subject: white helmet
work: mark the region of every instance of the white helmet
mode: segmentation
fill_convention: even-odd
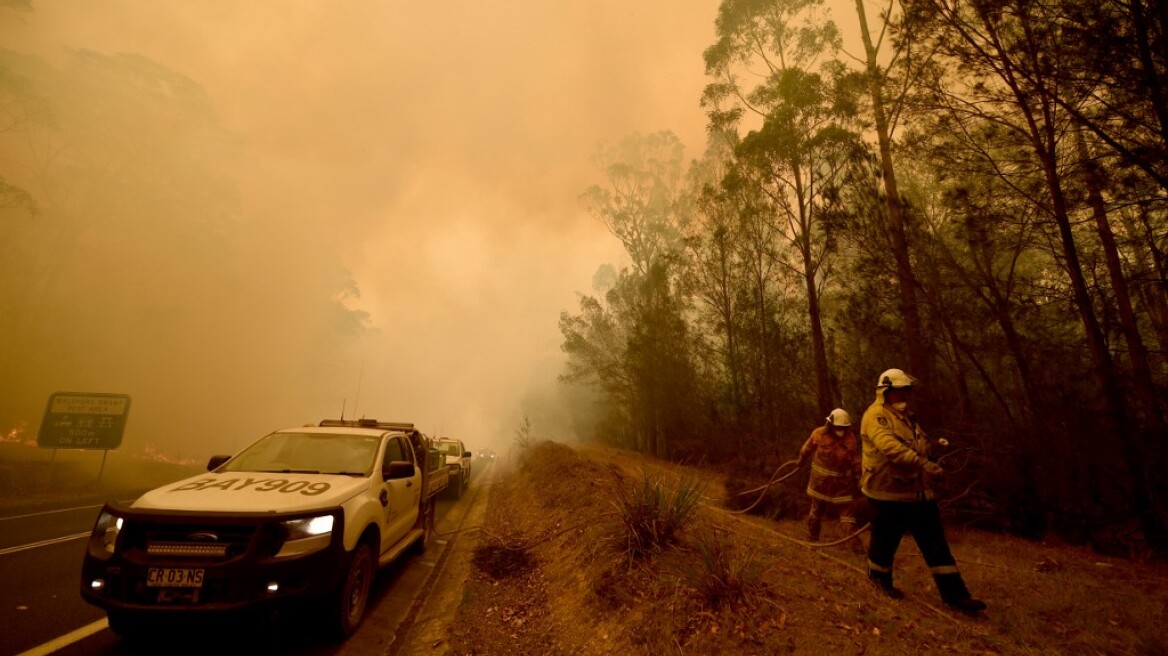
[[[893,368],[885,371],[880,375],[876,389],[878,390],[892,388],[909,388],[913,386],[916,381],[913,377],[907,374],[900,369]]]
[[[836,408],[830,413],[826,419],[828,425],[839,427],[847,427],[852,425],[852,424],[849,414],[844,410],[840,408]]]

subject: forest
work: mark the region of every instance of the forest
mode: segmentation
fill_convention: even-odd
[[[707,142],[700,158],[685,162],[685,145],[669,131],[633,135],[600,149],[597,182],[580,196],[585,207],[624,245],[630,265],[598,269],[593,290],[559,320],[568,362],[562,378],[576,397],[574,420],[579,435],[680,462],[703,463],[765,480],[837,406],[858,418],[873,400],[879,372],[896,366],[917,378],[915,414],[932,440],[943,440],[944,508],[967,524],[1037,539],[1049,536],[1134,558],[1168,556],[1168,271],[1168,5],[1162,0],[892,0],[875,16],[856,0],[853,15],[826,16],[822,0],[722,0],[704,60],[708,84],[699,102],[707,118]],[[863,49],[845,48],[840,29],[846,19],[859,33]]]

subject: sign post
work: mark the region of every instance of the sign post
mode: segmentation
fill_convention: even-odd
[[[131,397],[127,394],[56,392],[50,396],[40,428],[37,441],[39,448],[54,448],[54,457],[58,448],[104,450],[99,482],[104,471],[105,461],[108,451],[118,448],[121,443],[131,403]]]

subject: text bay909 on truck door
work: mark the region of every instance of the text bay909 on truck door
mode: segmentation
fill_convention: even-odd
[[[214,456],[208,464],[208,473],[154,489],[128,505],[105,504],[90,537],[82,569],[81,594],[85,600],[106,610],[112,630],[126,637],[145,632],[153,619],[264,610],[296,602],[318,603],[331,629],[339,636],[351,635],[362,620],[375,572],[412,547],[424,551],[432,535],[436,496],[448,485],[448,470],[431,441],[411,424],[359,420],[324,420],[317,426],[289,428],[266,435],[234,456]]]

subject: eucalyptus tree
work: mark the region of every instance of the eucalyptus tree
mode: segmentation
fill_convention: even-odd
[[[1162,347],[1165,343],[1164,308],[1168,303],[1168,279],[1161,274],[1157,285],[1142,273],[1139,277],[1125,275],[1123,260],[1155,257],[1164,244],[1150,231],[1125,223],[1131,215],[1123,216],[1126,207],[1138,207],[1141,218],[1158,224],[1159,234],[1165,233],[1168,214],[1168,5],[1162,0],[1058,0],[1035,9],[1043,18],[1042,29],[1069,45],[1060,64],[1049,72],[1067,92],[1054,96],[1060,107],[1073,116],[1080,128],[1075,137],[1075,152],[1081,171],[1079,176],[1104,254],[1117,312],[1141,402],[1155,432],[1165,432],[1164,410],[1156,396],[1150,355],[1143,344],[1130,287],[1134,283]],[[1119,215],[1120,228],[1113,229],[1110,220]]]
[[[684,397],[692,379],[687,358],[689,344],[683,316],[684,304],[677,291],[679,270],[677,255],[682,247],[681,225],[689,208],[683,176],[683,146],[673,133],[663,132],[648,135],[633,135],[601,150],[598,159],[606,184],[590,186],[581,196],[582,204],[620,240],[632,263],[632,269],[622,271],[614,287],[607,293],[604,306],[594,299],[583,299],[581,316],[564,315],[560,324],[571,360],[570,377],[595,380],[608,390],[611,399],[624,405],[624,414],[632,422],[638,445],[652,455],[667,450],[667,434],[679,428],[674,422],[675,399]],[[607,336],[618,339],[609,352],[616,362],[605,362],[595,356],[597,340]]]
[[[845,127],[854,107],[850,101],[846,77],[840,68],[834,68],[828,81],[818,74],[792,69],[784,71],[774,80],[775,101],[762,126],[746,135],[737,149],[742,174],[761,192],[769,210],[768,214],[778,225],[777,231],[790,245],[778,263],[803,282],[817,384],[818,412],[825,414],[835,407],[823,328],[821,300],[822,290],[828,279],[835,245],[830,207],[836,200],[835,190],[853,150],[859,147],[857,136]]]
[[[693,303],[692,313],[693,339],[699,340],[696,352],[705,371],[709,397],[723,429],[739,454],[757,448],[772,449],[775,424],[783,398],[790,398],[778,388],[781,372],[773,363],[793,361],[781,348],[785,306],[780,298],[791,291],[775,283],[786,279],[778,274],[780,255],[778,229],[758,187],[742,178],[733,162],[733,151],[729,141],[714,137],[704,158],[690,167],[690,184],[695,197],[691,218],[685,225],[685,265],[683,269],[684,290]]]
[[[1111,217],[1115,198],[1102,163],[1082,130],[1076,130],[1073,135],[1075,152],[1078,162],[1078,181],[1082,186],[1086,201],[1100,244],[1121,332],[1124,336],[1136,394],[1140,399],[1146,424],[1156,435],[1163,435],[1166,429],[1162,408],[1153,377],[1149,354],[1144,342],[1124,266],[1116,231],[1112,226]]]
[[[963,448],[979,448],[998,457],[970,466],[961,485],[976,485],[1018,534],[1041,536],[1048,511],[1073,507],[1085,498],[1088,484],[1075,491],[1063,489],[1060,464],[1072,450],[1051,454],[1051,445],[1079,442],[1066,434],[1065,409],[1049,402],[1047,380],[1063,381],[1075,367],[1056,354],[1074,349],[1075,342],[1065,336],[1065,327],[1075,322],[1063,309],[1070,306],[1064,295],[1051,296],[1043,282],[1057,266],[1057,254],[1051,254],[1039,209],[999,177],[980,151],[968,148],[959,136],[938,127],[943,122],[919,124],[904,142],[901,173],[908,210],[912,212],[920,288],[937,335],[937,380],[948,367],[954,380],[941,391],[947,406],[960,409],[960,415],[948,414],[948,427],[958,426]],[[1017,171],[1012,184],[1025,185],[1027,177]],[[1070,397],[1080,390],[1059,392]]]
[[[779,250],[778,264],[801,279],[812,346],[818,411],[825,414],[834,404],[822,322],[820,298],[832,245],[821,214],[854,136],[843,127],[854,106],[848,101],[844,69],[832,58],[839,48],[839,35],[834,24],[822,17],[819,0],[760,1],[756,0],[724,0],[716,22],[717,42],[705,51],[706,71],[715,81],[708,85],[702,101],[709,114],[711,133],[727,135],[735,147],[735,178],[756,188],[766,211],[760,216],[770,224],[770,236],[786,241],[787,247]],[[755,80],[748,77],[756,66],[760,72]]]
[[[716,381],[715,402],[725,407],[724,414],[737,429],[734,433],[739,449],[743,447],[743,423],[746,404],[744,353],[741,334],[743,277],[748,266],[740,247],[744,239],[740,217],[748,210],[734,195],[722,187],[721,181],[727,173],[726,166],[730,154],[726,145],[718,140],[713,140],[704,158],[691,167],[689,183],[695,194],[693,216],[683,227],[686,264],[682,272],[686,293],[694,297],[698,339],[708,336],[717,345],[711,349],[718,354],[716,361],[706,366],[711,378]]]
[[[1128,279],[1138,300],[1152,327],[1157,344],[1161,363],[1168,359],[1168,210],[1154,192],[1148,193],[1151,186],[1147,180],[1134,176],[1111,176],[1116,195],[1135,199],[1113,208],[1122,225],[1125,238],[1121,246],[1130,272]]]
[[[995,124],[956,120],[953,115],[940,112],[919,117],[905,139],[904,162],[911,206],[920,221],[921,262],[942,275],[921,288],[941,315],[953,312],[942,307],[963,302],[980,311],[965,335],[949,334],[952,342],[985,337],[987,318],[1000,333],[1016,387],[1004,387],[977,367],[985,386],[1012,423],[1029,424],[1038,408],[1039,385],[1035,376],[1034,356],[1024,314],[1036,279],[1056,264],[1057,254],[1049,253],[1040,202],[1042,179],[1025,154],[1025,147],[1003,137]],[[969,292],[969,298],[959,302],[948,291],[958,285]]]
[[[1059,0],[1040,7],[1046,30],[1057,32],[1063,40],[1074,46],[1065,51],[1061,65],[1050,73],[1057,75],[1060,84],[1075,90],[1075,95],[1064,94],[1056,97],[1060,106],[1075,117],[1121,164],[1135,168],[1152,180],[1164,191],[1168,191],[1168,4],[1163,0]]]
[[[637,273],[643,276],[656,264],[680,247],[679,215],[684,203],[683,164],[684,146],[673,133],[665,131],[646,135],[632,134],[617,143],[603,146],[595,158],[605,177],[604,184],[591,185],[581,196],[582,205],[622,243]]]
[[[965,0],[913,0],[906,2],[907,28],[902,37],[932,47],[949,68],[931,79],[931,95],[940,110],[950,115],[956,128],[975,135],[973,126],[993,125],[999,138],[995,144],[978,146],[1007,183],[1030,198],[1055,229],[1063,267],[1086,342],[1112,434],[1117,440],[1130,474],[1132,503],[1149,541],[1162,545],[1167,542],[1162,514],[1153,506],[1147,477],[1144,445],[1125,399],[1123,383],[1112,357],[1081,258],[1083,234],[1075,229],[1078,209],[1074,192],[1082,159],[1071,143],[1078,124],[1077,116],[1066,108],[1081,106],[1085,101],[1080,88],[1063,83],[1060,71],[1076,45],[1065,40],[1048,15],[1049,5],[1031,0],[1001,0],[972,2]],[[1015,183],[1018,168],[1037,175],[1042,187],[1033,190]],[[1024,145],[1021,158],[999,156],[1010,142]]]
[[[580,300],[578,313],[561,312],[559,326],[564,339],[561,346],[567,357],[564,373],[560,377],[562,381],[592,388],[601,393],[598,403],[604,406],[602,424],[607,424],[606,440],[617,446],[637,448],[635,438],[630,431],[630,422],[625,418],[635,393],[633,382],[625,362],[628,339],[628,328],[599,300],[592,296],[582,295]]]
[[[733,326],[727,329],[735,333],[741,371],[744,439],[762,438],[772,431],[778,414],[780,366],[785,357],[777,348],[779,342],[781,297],[787,290],[777,283],[779,254],[777,227],[770,217],[761,192],[743,177],[736,166],[728,165],[716,185],[703,191],[699,205],[701,215],[719,214],[724,222],[715,235],[726,248],[730,267],[726,274],[730,284],[728,301],[736,308]]]

